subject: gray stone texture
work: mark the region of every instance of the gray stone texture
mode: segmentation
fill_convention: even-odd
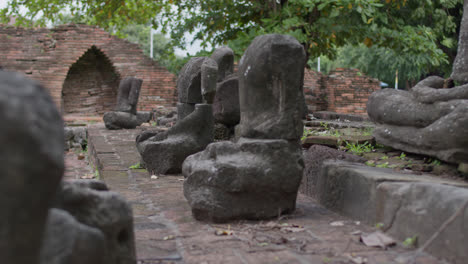
[[[206,58],[201,67],[201,91],[203,99],[203,103],[212,104],[216,93],[216,88],[218,71],[218,67],[217,62],[209,58]]]
[[[190,156],[183,163],[182,172],[186,179],[184,183],[184,194],[192,209],[192,213],[196,219],[217,222],[224,222],[239,219],[267,219],[294,211],[298,189],[302,176],[303,167],[302,152],[298,141],[302,133],[301,111],[303,102],[302,84],[305,58],[305,53],[301,45],[293,37],[282,35],[264,35],[256,38],[249,47],[241,60],[239,68],[239,86],[241,123],[235,128],[241,133],[236,133],[239,139],[236,143],[224,141],[211,144],[203,151]],[[226,94],[233,94],[233,91],[226,91]],[[235,83],[230,83],[230,87],[235,87]]]
[[[118,90],[117,103],[115,111],[120,112],[127,112],[135,115],[140,91],[143,80],[133,77],[127,77],[120,82]]]
[[[49,212],[40,258],[40,264],[106,264],[116,263],[109,260],[104,234],[98,229],[79,223],[75,218],[65,211],[58,209],[50,209]]]
[[[224,222],[236,219],[265,219],[274,217],[294,211],[298,187],[302,176],[303,162],[300,148],[283,140],[267,140],[242,138],[236,143],[224,141],[211,144],[202,152],[189,156],[183,164],[183,173],[186,178],[184,185],[184,194],[190,205],[194,216],[198,220],[204,220],[216,222]]]
[[[2,120],[2,131],[0,135],[0,160],[2,165],[0,171],[0,261],[4,263],[25,264],[39,264],[39,255],[45,227],[48,210],[55,194],[64,171],[64,136],[63,123],[59,113],[51,98],[43,87],[36,82],[28,79],[19,74],[0,70],[0,120]]]
[[[188,103],[193,104],[202,103],[201,84],[201,67],[206,58],[207,57],[194,57],[189,60],[180,71],[177,82],[178,100],[181,103]]]
[[[302,136],[303,130],[302,117],[304,113],[303,76],[304,78],[305,54],[303,47],[295,38],[285,35],[272,35],[261,35],[254,39],[244,54],[239,64],[239,92],[241,116],[238,132],[240,137],[271,139],[278,139],[297,140]]]
[[[468,83],[468,23],[468,1],[464,1],[463,15],[460,27],[457,55],[453,64],[451,78],[461,84],[465,84]]]
[[[444,79],[437,77],[430,77],[417,84],[410,92],[390,89],[386,89],[375,92],[370,96],[367,107],[369,116],[377,125],[374,134],[377,142],[408,152],[433,156],[448,162],[459,163],[468,162],[468,86],[461,86],[448,89],[440,89]],[[436,86],[434,88],[426,85]]]
[[[343,151],[321,145],[313,145],[303,153],[305,168],[304,168],[302,181],[300,189],[301,192],[309,196],[316,198],[318,190],[317,189],[317,182],[319,178],[323,163],[327,160],[338,160],[361,163],[363,163],[367,160],[362,157],[347,153]]]
[[[107,188],[104,183],[96,180],[84,181],[80,180],[63,182],[54,203],[53,207],[64,210],[71,214],[78,222],[101,231],[105,237],[109,263],[136,264],[136,259],[133,225],[133,218],[131,206],[118,194],[107,190]]]
[[[230,140],[233,135],[233,129],[232,129],[221,123],[214,123],[214,139],[215,141],[224,140]]]
[[[72,148],[83,149],[85,149],[87,144],[87,128],[85,127],[81,127],[65,126],[64,128],[65,144],[65,150],[68,150]]]
[[[238,78],[237,74],[233,74],[228,76],[223,80],[217,84],[216,93],[213,104],[213,112],[214,118],[216,123],[220,123],[229,126],[233,126],[237,125],[240,121],[239,89],[239,85]]]
[[[409,152],[433,156],[445,161],[453,163],[468,163],[468,55],[467,51],[468,41],[468,1],[464,1],[464,8],[463,17],[461,21],[457,55],[454,62],[451,78],[455,81],[456,87],[450,88],[452,80],[445,80],[439,77],[433,76],[424,79],[408,92],[387,89],[375,92],[370,96],[367,107],[368,114],[373,121],[379,123],[373,134],[379,143]]]
[[[135,128],[145,122],[143,119],[144,116],[140,116],[127,112],[123,112],[114,111],[110,112],[106,112],[103,117],[103,120],[107,129],[115,130],[124,128],[125,129],[131,129]],[[139,119],[139,117],[142,118],[142,119]]]
[[[222,47],[216,49],[212,54],[210,58],[217,62],[218,68],[218,76],[217,81],[219,82],[225,79],[225,77],[233,73],[234,65],[234,52],[230,48],[226,46],[222,46]]]
[[[195,104],[189,103],[184,103],[178,102],[177,105],[177,120],[181,120],[183,119],[190,114],[195,110]]]
[[[137,138],[137,148],[149,173],[156,174],[169,174],[180,173],[182,168],[182,164],[186,157],[202,150],[213,141],[213,128],[214,124],[211,104],[197,104],[194,112],[178,122],[177,124],[167,131],[151,135],[143,136]]]
[[[135,128],[145,122],[149,122],[152,118],[152,112],[136,112],[140,89],[142,84],[142,80],[137,78],[132,77],[128,77],[121,81],[119,86],[118,93],[116,111],[106,112],[103,117],[106,128],[113,130],[125,128],[126,129],[131,129]]]
[[[421,175],[401,174],[389,169],[381,169],[343,162],[326,161],[319,176],[318,185],[318,200],[325,206],[354,219],[364,221],[369,224],[384,223],[383,230],[401,240],[417,235],[419,245],[421,245],[437,232],[444,222],[457,212],[468,199],[468,184],[452,181],[445,179]],[[468,256],[466,249],[466,239],[468,235],[468,230],[465,224],[468,220],[468,210],[465,208],[454,221],[443,230],[427,249],[429,253],[457,264],[465,263]]]

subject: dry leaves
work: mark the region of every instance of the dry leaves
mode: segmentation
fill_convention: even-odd
[[[93,174],[87,174],[85,175],[80,177],[80,179],[94,179],[96,176]]]
[[[365,235],[361,235],[360,240],[362,242],[367,246],[370,247],[379,247],[385,249],[396,244],[396,241],[390,237],[380,231],[377,231],[370,234]]]

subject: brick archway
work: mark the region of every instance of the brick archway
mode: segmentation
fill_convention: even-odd
[[[64,114],[80,114],[91,115],[102,114],[113,109],[115,105],[117,90],[120,80],[120,76],[113,65],[111,61],[100,49],[93,45],[74,63],[71,66],[64,81],[62,91],[62,110]]]
[[[105,59],[120,79],[131,76],[143,79],[138,106],[138,111],[149,111],[160,106],[175,106],[177,99],[177,93],[175,82],[175,76],[166,69],[145,55],[138,45],[111,35],[98,27],[83,25],[66,24],[51,29],[43,28],[29,29],[0,25],[0,62],[4,69],[23,73],[41,82],[49,91],[57,105],[66,113],[70,106],[63,105],[68,99],[62,97],[68,93],[70,80],[79,64],[87,61],[83,56],[92,55],[88,51],[95,48],[99,55]],[[110,93],[105,93],[103,100],[98,101],[88,89],[90,98],[81,97],[80,101],[92,106],[92,100],[96,100],[94,110],[83,106],[74,108],[83,110],[78,114],[90,114],[89,111],[100,114],[104,111],[111,109],[116,99],[116,95],[111,99]],[[113,72],[110,70],[102,71],[97,72]],[[104,76],[103,80],[110,79]],[[102,108],[97,107],[102,103]]]

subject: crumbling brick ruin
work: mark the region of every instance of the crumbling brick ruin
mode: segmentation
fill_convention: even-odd
[[[143,80],[138,107],[139,111],[149,111],[158,106],[174,106],[176,101],[175,76],[143,54],[141,48],[137,45],[111,35],[102,29],[93,26],[69,24],[50,29],[44,28],[27,29],[9,26],[0,28],[0,66],[7,70],[21,72],[41,82],[50,92],[54,101],[64,114],[97,115],[114,109],[116,102],[118,84],[123,78],[133,76]]]
[[[304,92],[307,106],[310,114],[316,111],[329,111],[341,113],[367,115],[366,110],[366,104],[370,95],[373,92],[380,89],[380,82],[361,73],[356,69],[337,68],[328,75],[323,74],[315,71],[306,69],[304,80]]]

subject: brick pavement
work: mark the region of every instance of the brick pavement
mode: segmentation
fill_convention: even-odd
[[[101,123],[89,127],[88,136],[90,158],[96,165],[100,173],[100,178],[106,182],[110,189],[120,193],[132,204],[134,217],[138,264],[164,263],[359,263],[358,257],[367,258],[367,263],[405,263],[403,257],[415,253],[399,244],[386,250],[367,247],[359,242],[359,233],[371,233],[376,229],[351,220],[334,213],[322,207],[311,198],[300,194],[297,201],[297,209],[294,214],[267,221],[238,221],[227,224],[215,224],[196,221],[191,215],[190,208],[183,195],[183,175],[161,176],[156,179],[151,179],[145,170],[128,168],[139,161],[134,139],[140,130],[107,131]],[[418,257],[414,263],[445,263],[425,254]],[[344,226],[333,226],[329,223],[342,221]],[[66,160],[77,159],[72,154],[66,156]],[[73,177],[73,170],[68,170],[68,178]],[[74,170],[78,175],[83,170]],[[216,232],[231,235],[217,235]],[[77,164],[69,161],[65,164]]]

